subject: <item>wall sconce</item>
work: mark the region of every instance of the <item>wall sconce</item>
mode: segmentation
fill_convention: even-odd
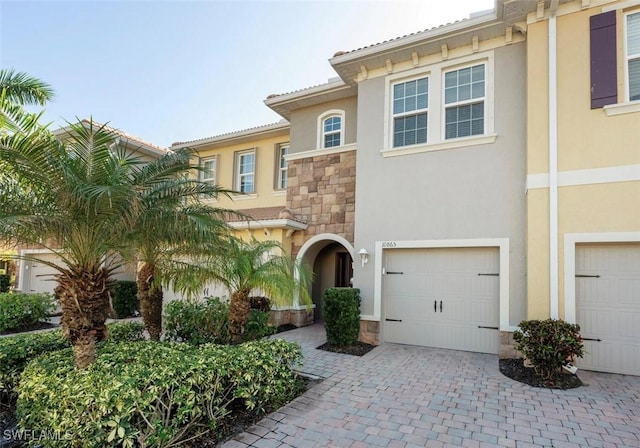
[[[360,257],[363,269],[368,260],[368,258],[369,254],[368,251],[364,248],[362,248],[358,253]]]

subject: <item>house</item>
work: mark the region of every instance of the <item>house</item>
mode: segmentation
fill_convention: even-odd
[[[499,353],[501,332],[507,349],[509,332],[526,316],[525,266],[526,81],[526,15],[517,4],[499,2],[497,10],[476,14],[466,20],[348,52],[339,52],[329,61],[340,77],[320,86],[267,98],[266,104],[291,122],[290,172],[287,205],[294,215],[302,217],[309,226],[295,243],[298,256],[315,263],[327,246],[348,253],[354,262],[353,284],[362,291],[361,339],[371,343],[392,342],[493,353]],[[325,188],[345,185],[336,191]]]
[[[55,288],[55,276],[59,272],[41,261],[50,261],[59,262],[57,255],[48,250],[40,248],[28,248],[22,247],[17,249],[22,256],[33,256],[34,260],[16,260],[17,272],[15,290],[27,293],[42,293],[47,292],[52,293]],[[145,161],[156,159],[167,153],[167,149],[152,144],[118,130],[105,125],[105,127],[116,135],[115,144]],[[136,280],[136,268],[132,265],[127,265],[113,275],[116,280]],[[59,139],[64,140],[69,132],[69,127],[63,127],[52,132]],[[86,120],[81,120],[85,126],[89,126],[90,122]],[[94,121],[92,126],[104,126]]]
[[[553,2],[530,13],[527,18],[527,254],[527,316],[532,319],[561,318],[580,325],[585,342],[585,357],[577,362],[580,368],[638,375],[640,370],[640,1],[583,1]]]
[[[295,235],[307,229],[307,223],[300,217],[294,217],[287,208],[287,188],[291,181],[289,165],[286,157],[289,153],[290,143],[290,124],[285,120],[276,123],[187,142],[173,143],[171,150],[188,147],[195,151],[198,159],[194,162],[201,167],[200,179],[236,192],[227,197],[221,194],[216,200],[206,200],[211,205],[225,209],[241,212],[246,218],[230,217],[228,223],[238,237],[245,239],[270,240],[279,242],[285,254],[289,255]],[[292,323],[297,326],[309,324],[313,316],[306,306],[296,304],[292,307],[276,308],[273,314],[276,325]],[[226,296],[228,292],[219,286],[212,284],[205,288],[204,295]],[[169,290],[164,296],[168,301],[180,297]]]

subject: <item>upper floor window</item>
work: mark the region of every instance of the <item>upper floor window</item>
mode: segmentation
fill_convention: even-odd
[[[626,15],[626,50],[628,87],[629,101],[640,100],[640,11]]]
[[[345,112],[342,110],[335,109],[333,110],[328,110],[318,117],[318,121],[317,148],[329,148],[338,147],[344,145],[345,131]]]
[[[235,189],[242,193],[255,193],[255,150],[238,152],[236,155],[236,176]]]
[[[323,147],[328,148],[342,145],[341,144],[342,126],[342,121],[341,117],[337,116],[331,116],[333,117],[326,118],[323,123]]]
[[[424,77],[418,79],[397,83],[393,85],[393,147],[399,147],[423,143],[427,143],[428,101],[429,77]]]
[[[278,165],[277,174],[277,189],[287,189],[288,171],[288,163],[285,157],[289,152],[289,142],[284,144],[278,145],[277,152]]]
[[[444,74],[445,122],[445,139],[450,139],[484,134],[485,81],[485,64],[481,64],[450,71]]]
[[[201,181],[204,181],[214,183],[216,182],[216,157],[202,160],[201,165],[202,171],[200,171],[200,177]]]

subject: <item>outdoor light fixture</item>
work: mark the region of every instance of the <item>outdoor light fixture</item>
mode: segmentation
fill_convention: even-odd
[[[358,253],[360,257],[362,265],[363,268],[368,261],[369,252],[364,248],[362,248]]]

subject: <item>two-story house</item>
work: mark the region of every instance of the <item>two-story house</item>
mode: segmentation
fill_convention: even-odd
[[[527,285],[529,318],[560,318],[579,324],[585,341],[585,357],[577,362],[581,368],[637,375],[640,371],[640,1],[582,1],[551,1],[527,15]]]

